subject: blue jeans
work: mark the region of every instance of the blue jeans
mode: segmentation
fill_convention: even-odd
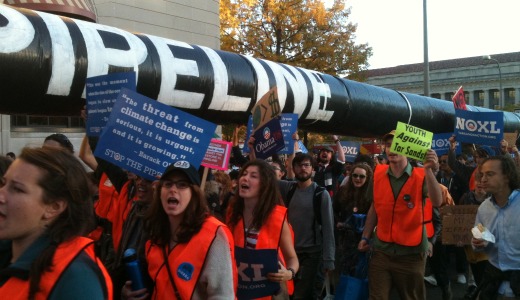
[[[317,279],[317,275],[319,271],[319,267],[321,259],[321,252],[317,252],[313,253],[296,253],[299,261],[299,269],[294,281],[294,293],[292,299],[295,300],[305,299],[312,300],[316,299],[316,296],[313,296],[315,290],[321,290],[321,286]],[[315,286],[318,284],[319,286]]]

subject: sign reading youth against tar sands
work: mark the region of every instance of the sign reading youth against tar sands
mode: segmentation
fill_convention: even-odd
[[[503,119],[503,112],[475,112],[456,109],[455,112],[456,116],[455,133],[459,142],[493,146],[498,146],[503,137],[504,120]]]
[[[215,131],[216,125],[169,106],[163,104],[127,89],[122,89],[113,109],[106,127],[101,136],[94,154],[99,157],[150,180],[155,180],[173,161],[184,160],[188,161],[198,169]]]
[[[125,73],[112,73],[110,74],[87,78],[86,83],[86,106],[88,115],[86,133],[89,136],[100,136],[101,132],[105,126],[109,118],[113,106],[119,95],[121,89],[124,88],[134,91],[136,90],[136,76],[135,72],[127,72]]]
[[[395,133],[393,141],[391,147],[391,152],[401,154],[413,159],[416,159],[420,161],[424,161],[426,157],[427,150],[431,148],[433,133],[414,126],[409,125],[405,123],[398,122]]]

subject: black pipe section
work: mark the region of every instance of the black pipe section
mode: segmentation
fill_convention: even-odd
[[[246,123],[252,107],[270,88],[277,86],[282,112],[299,114],[299,127],[309,131],[366,137],[379,136],[394,128],[398,120],[436,133],[451,132],[455,123],[454,110],[452,102],[386,89],[336,77],[314,71],[186,43],[144,34],[134,34],[112,27],[57,16],[39,12],[0,5],[0,113],[9,114],[52,115],[77,115],[85,102],[85,80],[90,77],[117,72],[135,71],[137,75],[137,91],[160,102],[173,106],[217,124]],[[504,115],[505,132],[520,131],[520,117],[507,111]],[[486,111],[490,110],[468,106],[473,110]]]

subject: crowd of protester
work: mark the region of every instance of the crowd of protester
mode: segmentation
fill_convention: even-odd
[[[239,286],[243,254],[236,255],[235,251],[275,250],[279,261],[278,271],[267,274],[266,279],[280,284],[278,289],[264,299],[321,299],[328,284],[339,293],[344,276],[359,276],[360,264],[367,263],[368,299],[389,299],[392,289],[402,299],[426,299],[425,282],[440,287],[443,300],[453,299],[452,281],[467,285],[466,299],[493,299],[520,297],[520,224],[517,220],[520,210],[519,151],[503,141],[496,152],[489,146],[476,146],[470,155],[456,153],[456,138],[450,138],[450,149],[441,155],[429,149],[424,161],[418,163],[390,150],[395,131],[382,136],[384,153],[376,157],[359,154],[353,162],[347,162],[338,136],[332,136],[333,145],[320,148],[316,153],[299,153],[297,132],[293,136],[295,153],[283,158],[277,154],[266,160],[256,159],[253,147],[254,137],[245,143],[250,149],[248,157],[243,155],[238,145],[238,130],[234,131],[230,171],[212,171],[205,182],[201,182],[201,171],[186,161],[173,162],[155,183],[93,156],[97,139],[85,137],[76,158],[72,144],[64,134],[53,134],[46,138],[41,148],[24,148],[18,156],[13,153],[0,158],[0,295],[8,299],[65,299],[235,299]],[[494,235],[495,243],[473,237],[470,245],[444,245],[440,235],[442,227],[441,207],[448,205],[478,205],[475,223]],[[138,280],[126,267],[130,248],[138,262]],[[454,254],[457,276],[452,279],[446,270],[450,253]],[[93,171],[85,172],[84,164]]]

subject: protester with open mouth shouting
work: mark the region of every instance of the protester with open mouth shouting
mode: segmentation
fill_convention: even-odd
[[[278,271],[267,273],[267,281],[280,283],[279,287],[274,289],[271,295],[263,295],[261,299],[271,299],[272,295],[278,295],[278,299],[283,298],[287,299],[292,291],[292,282],[286,286],[285,282],[293,280],[299,268],[298,260],[294,248],[292,233],[287,218],[287,209],[283,206],[274,170],[268,163],[262,160],[254,159],[245,164],[241,170],[239,176],[238,193],[231,201],[228,211],[227,222],[232,231],[236,248],[237,265],[244,265],[249,263],[239,259],[239,250],[254,256],[256,250],[275,249],[278,254]],[[240,299],[241,288],[251,291],[247,279],[241,282],[242,276],[239,276],[239,299]],[[250,295],[242,297],[250,299]],[[247,271],[242,272],[246,275]],[[253,251],[242,250],[248,249]]]
[[[168,167],[161,177],[154,193],[154,197],[146,216],[150,239],[146,245],[146,258],[148,266],[148,272],[154,283],[152,299],[235,299],[236,271],[233,260],[232,235],[225,225],[210,215],[204,194],[200,187],[200,179],[197,170],[188,161],[178,161]],[[146,299],[146,290],[129,291],[131,284],[127,282],[122,293],[125,299]]]

